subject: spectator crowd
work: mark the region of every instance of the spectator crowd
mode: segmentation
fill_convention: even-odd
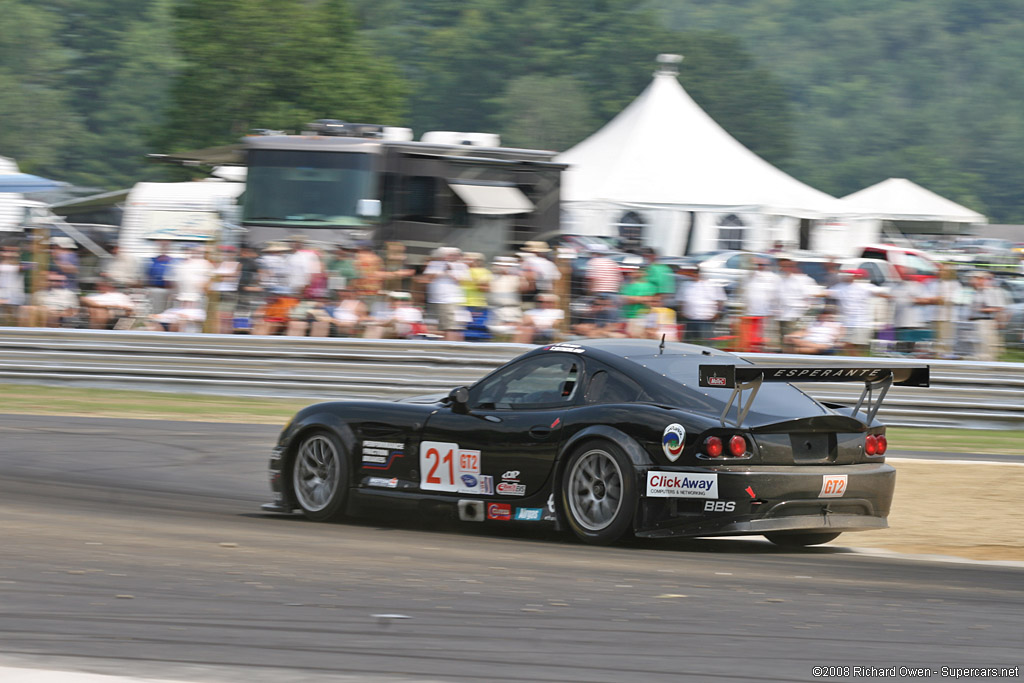
[[[890,288],[873,285],[863,270],[840,271],[833,263],[825,283],[816,282],[783,255],[774,262],[756,256],[747,277],[729,285],[705,276],[696,264],[669,265],[650,248],[639,250],[644,262],[625,266],[599,243],[572,261],[557,259],[548,243],[529,241],[516,253],[499,256],[488,262],[483,255],[445,246],[436,249],[426,264],[413,268],[401,243],[389,243],[379,252],[368,242],[325,245],[297,236],[257,247],[161,243],[158,255],[142,259],[113,247],[85,283],[76,243],[66,236],[49,239],[44,272],[37,273],[28,240],[4,244],[0,253],[0,325],[44,326],[292,336],[509,341],[535,343],[606,337],[679,340],[743,351],[774,351],[817,354],[898,354],[995,361],[1002,351],[1004,325],[1010,301],[988,272],[978,271],[965,278],[944,265],[937,279],[912,276]]]

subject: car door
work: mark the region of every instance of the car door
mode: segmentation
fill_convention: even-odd
[[[584,363],[577,355],[566,353],[547,353],[529,357],[500,369],[472,387],[467,404],[446,406],[432,414],[426,423],[419,449],[419,475],[421,492],[507,497],[510,502],[541,492],[545,487],[560,447],[565,413],[576,404]]]

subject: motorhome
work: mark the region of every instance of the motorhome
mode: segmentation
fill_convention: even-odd
[[[422,263],[436,246],[449,245],[494,256],[539,234],[558,229],[560,216],[560,182],[565,165],[553,161],[555,152],[501,147],[498,135],[478,133],[431,132],[414,142],[410,129],[320,120],[300,135],[274,134],[249,136],[243,140],[244,162],[247,168],[246,190],[242,200],[241,222],[250,243],[261,243],[301,233],[315,241],[327,243],[369,239],[378,247],[389,241],[403,242],[413,264]]]

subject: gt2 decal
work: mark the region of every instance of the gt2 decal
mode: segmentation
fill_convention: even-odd
[[[419,460],[420,464],[420,489],[425,490],[477,494],[481,494],[480,459],[480,451],[461,448],[455,443],[425,441],[420,444]]]
[[[395,459],[403,457],[405,444],[398,442],[368,441],[362,441],[361,461],[363,469],[386,470],[390,468]]]
[[[734,512],[736,505],[734,501],[709,500],[704,503],[704,511],[711,512]]]
[[[819,497],[843,497],[846,491],[848,475],[845,474],[841,475],[823,475],[823,479],[822,488]]]

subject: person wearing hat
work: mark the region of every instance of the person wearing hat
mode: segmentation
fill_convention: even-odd
[[[387,307],[376,311],[365,326],[363,336],[367,338],[388,338],[407,339],[426,332],[426,328],[423,322],[423,314],[421,309],[413,304],[411,294],[403,291],[392,291],[387,294]]]
[[[66,278],[63,273],[52,271],[47,274],[47,283],[46,287],[35,292],[31,298],[31,305],[23,306],[19,312],[19,324],[23,326],[39,326],[54,327],[71,326],[79,310],[80,303],[77,295],[66,286]]]
[[[348,243],[341,242],[336,245],[327,261],[328,288],[332,296],[338,291],[347,287],[358,275],[351,247]]]
[[[50,271],[61,273],[64,277],[64,286],[77,294],[79,289],[78,281],[80,264],[76,250],[77,244],[68,237],[56,236],[50,239],[51,252]]]
[[[527,241],[522,249],[523,254],[521,273],[525,281],[522,298],[525,305],[536,302],[540,293],[554,293],[555,284],[561,277],[561,273],[558,268],[548,257],[552,251],[549,245],[542,241]]]
[[[280,295],[291,295],[291,291],[288,286],[289,270],[287,258],[290,248],[282,242],[272,241],[264,246],[259,262],[261,284],[268,292]]]

